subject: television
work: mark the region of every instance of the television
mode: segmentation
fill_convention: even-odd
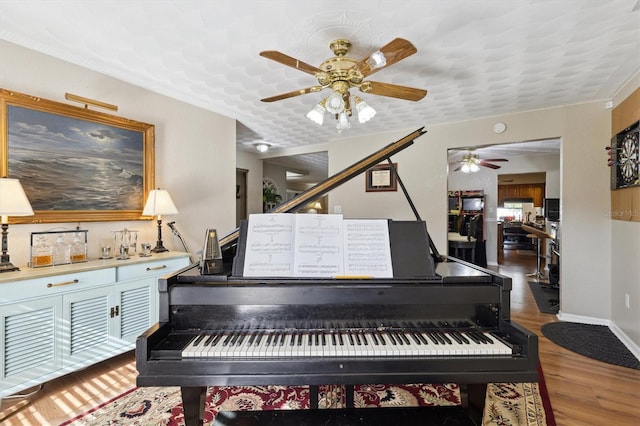
[[[560,198],[544,198],[544,215],[547,220],[552,221],[559,221],[560,217]]]
[[[462,198],[462,210],[469,212],[483,212],[483,197],[474,197],[472,198]]]

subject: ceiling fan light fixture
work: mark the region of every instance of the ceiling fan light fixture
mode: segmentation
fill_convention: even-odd
[[[342,113],[345,109],[345,103],[342,94],[335,91],[329,95],[325,100],[325,106],[326,110],[332,114],[338,114]]]
[[[261,142],[263,143],[258,143],[254,144],[255,149],[261,153],[263,153],[267,151],[270,147],[271,145],[267,143]]]
[[[460,171],[461,170],[464,173],[471,173],[470,167],[468,163],[464,163],[461,167]]]
[[[368,58],[367,63],[372,70],[375,69],[383,67],[386,65],[386,58],[384,54],[379,50],[375,52]]]
[[[351,123],[349,121],[347,114],[343,112],[339,114],[338,119],[336,126],[336,130],[337,129],[339,133],[350,128],[351,127]]]
[[[312,110],[307,113],[306,117],[312,121],[319,125],[323,125],[324,114],[326,110],[325,105],[326,99],[324,99],[315,106]]]
[[[480,169],[480,167],[474,162],[470,164],[469,167],[470,172],[473,173],[478,172]]]
[[[355,99],[356,106],[356,110],[358,114],[358,119],[360,123],[365,123],[375,116],[376,111],[363,100],[356,96]]]

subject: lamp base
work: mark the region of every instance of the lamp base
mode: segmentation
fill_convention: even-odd
[[[0,265],[0,273],[6,272],[19,271],[20,269],[12,264],[11,262],[1,262]]]
[[[151,252],[155,253],[168,252],[169,250],[162,245],[158,245],[152,249]]]

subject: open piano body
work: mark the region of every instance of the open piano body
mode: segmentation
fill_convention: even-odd
[[[160,321],[138,338],[136,350],[137,382],[138,386],[181,386],[186,425],[199,424],[207,385],[300,385],[390,383],[440,383],[453,382],[468,386],[470,402],[483,403],[486,384],[492,382],[537,382],[538,349],[536,335],[510,321],[510,278],[453,258],[442,259],[430,240],[425,223],[418,221],[388,221],[394,277],[382,279],[337,279],[245,278],[240,274],[244,236],[242,228],[220,240],[226,269],[222,275],[202,275],[197,264],[159,279]],[[419,130],[370,156],[299,196],[284,207],[277,207],[274,212],[290,212],[409,145],[423,132]]]

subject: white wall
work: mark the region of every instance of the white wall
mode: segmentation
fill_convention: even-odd
[[[169,191],[179,211],[178,215],[163,217],[163,222],[176,221],[176,227],[187,241],[189,248],[195,252],[200,250],[206,226],[215,226],[222,234],[235,229],[235,214],[227,206],[235,204],[235,175],[236,149],[235,120],[216,114],[128,84],[101,74],[0,40],[0,87],[60,102],[66,102],[63,95],[67,92],[117,105],[119,109],[117,115],[138,121],[155,124],[155,146],[156,186]],[[81,228],[89,230],[89,257],[97,257],[98,240],[112,236],[112,231],[126,228],[140,230],[140,240],[155,243],[157,230],[156,221],[136,221],[132,222],[107,222],[81,223]],[[28,264],[30,232],[64,228],[73,229],[76,223],[59,224],[11,225],[9,231],[9,251],[12,263],[21,266]],[[168,227],[163,225],[163,238],[165,246],[170,249],[182,250],[181,244]]]
[[[464,122],[425,127],[428,133],[418,139],[414,145],[393,157],[393,161],[398,163],[400,173],[437,247],[444,253],[447,246],[447,200],[447,149],[460,146],[481,145],[562,137],[561,169],[562,219],[561,311],[568,314],[606,319],[611,318],[611,221],[605,213],[609,205],[609,171],[603,151],[610,138],[610,111],[604,108],[604,101],[508,115]],[[340,205],[346,217],[387,217],[395,219],[412,218],[412,214],[401,193],[366,193],[364,189],[364,175],[330,193],[330,212],[334,205]],[[332,142],[329,148],[329,174],[334,173],[379,148],[409,133],[423,124],[417,124],[405,131]],[[492,127],[495,122],[506,122],[508,130],[499,136],[492,132]],[[620,273],[626,276],[637,276],[636,266],[627,265]],[[631,241],[621,241],[624,246],[632,246]]]

